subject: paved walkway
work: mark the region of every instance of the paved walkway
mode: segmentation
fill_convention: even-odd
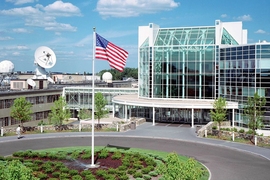
[[[95,132],[95,145],[103,146],[107,144],[111,144],[141,148],[161,150],[169,152],[175,151],[180,154],[188,156],[194,157],[208,167],[211,171],[212,179],[226,180],[227,179],[269,179],[270,175],[269,171],[270,163],[270,149],[263,148],[255,146],[220,140],[202,138],[196,137],[195,128],[187,127],[183,125],[171,124],[165,124],[157,123],[155,127],[150,123],[147,122],[137,127],[135,130],[130,130],[126,132]],[[75,132],[71,133],[62,133],[36,134],[28,135],[24,138],[19,140],[14,136],[4,137],[0,137],[0,155],[8,155],[17,150],[36,149],[41,149],[51,147],[57,147],[91,145],[91,132]]]
[[[136,130],[130,130],[126,132],[96,132],[95,135],[120,135],[134,137],[141,137],[158,138],[178,140],[198,143],[225,147],[230,148],[236,149],[258,155],[270,160],[270,149],[258,147],[259,146],[250,145],[239,143],[234,142],[215,139],[203,138],[197,137],[195,132],[195,128],[185,127],[187,126],[177,124],[173,124],[157,123],[154,127],[151,122],[147,122],[139,126],[137,126]],[[50,134],[40,134],[26,135],[30,138],[31,137],[35,138],[35,137],[39,138],[44,137],[48,138],[49,137],[59,136],[59,133],[52,133]],[[13,136],[6,137],[0,138],[0,142],[9,141],[15,140]],[[75,132],[71,134],[75,135],[74,136],[82,134],[82,132]],[[66,135],[71,133],[61,133],[61,135]],[[85,134],[89,134],[88,132]]]

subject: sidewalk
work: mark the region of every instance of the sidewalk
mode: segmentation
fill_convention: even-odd
[[[196,128],[185,127],[177,126],[165,126],[158,123],[154,126],[151,122],[146,122],[138,126],[137,126],[135,130],[131,130],[124,132],[96,132],[95,135],[106,136],[114,136],[137,137],[142,137],[160,139],[169,139],[188,142],[192,142],[201,144],[205,144],[215,146],[219,146],[228,148],[235,149],[245,152],[247,152],[258,155],[267,159],[270,160],[270,149],[258,147],[259,146],[250,145],[234,142],[215,139],[197,137],[197,135],[195,132]],[[38,138],[68,136],[70,137],[75,136],[79,136],[83,133],[79,132],[73,132],[65,133],[40,134],[27,135],[32,138]],[[11,136],[10,137],[0,138],[0,142],[3,142],[7,140],[12,140],[15,138]],[[106,120],[111,122],[115,120],[122,121],[122,119],[116,118],[109,118]],[[91,137],[91,132],[84,132],[85,135],[90,135]],[[100,120],[103,121],[105,120]]]

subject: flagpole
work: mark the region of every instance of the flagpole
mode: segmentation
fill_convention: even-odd
[[[95,96],[95,90],[94,92],[95,88],[94,89],[95,81],[94,83],[95,79],[95,71],[94,66],[95,56],[96,40],[95,27],[93,27],[93,52],[92,69],[92,150],[91,167],[95,167],[94,160],[94,130],[95,126],[94,119]]]

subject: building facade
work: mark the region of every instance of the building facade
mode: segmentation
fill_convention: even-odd
[[[247,126],[248,122],[243,116],[243,108],[247,98],[253,96],[256,91],[262,96],[266,97],[267,101],[264,121],[265,125],[270,124],[268,116],[269,99],[268,98],[269,90],[268,85],[270,73],[269,69],[270,59],[269,43],[264,42],[251,45],[247,45],[247,30],[243,29],[242,22],[223,22],[216,20],[214,26],[163,28],[151,23],[147,26],[139,26],[138,48],[139,90],[137,99],[146,101],[140,104],[136,107],[131,107],[131,116],[137,115],[151,119],[156,118],[155,121],[170,122],[179,122],[206,123],[210,121],[210,117],[209,113],[215,99],[221,96],[226,98],[228,111],[228,120],[235,121],[234,124],[240,126]],[[115,97],[112,102],[123,104],[119,101],[120,97]],[[196,104],[190,104],[191,101]],[[170,102],[170,106],[166,105]]]
[[[243,115],[243,108],[247,101],[248,97],[252,97],[256,91],[261,97],[265,97],[266,101],[264,117],[263,118],[263,122],[266,126],[270,124],[270,57],[270,44],[264,41],[258,43],[246,45],[231,46],[227,47],[220,47],[220,56],[218,66],[216,74],[219,75],[218,80],[218,94],[224,97],[230,101],[237,101],[239,104],[239,108],[236,112],[236,121],[237,125],[243,126],[247,126],[248,120]]]

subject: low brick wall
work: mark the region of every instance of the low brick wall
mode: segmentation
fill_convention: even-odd
[[[250,140],[252,137],[252,135],[250,134],[235,132],[234,131],[234,135],[235,139],[240,138],[238,139],[243,139]],[[270,144],[270,137],[262,136],[257,136],[257,143]],[[228,137],[226,138],[232,137],[233,132],[229,131],[221,131],[221,136],[224,137]],[[209,131],[209,133],[206,134],[213,135],[217,136],[219,132],[218,130],[211,130],[213,131]]]
[[[217,130],[212,130],[213,126],[217,126],[217,123],[215,122],[210,122],[206,125],[202,126],[199,128],[196,127],[197,131],[197,136],[201,137],[205,137],[205,130],[207,130],[207,134],[217,136],[219,131]],[[234,139],[240,138],[250,140],[252,135],[244,133],[234,132],[234,137],[236,138]],[[270,144],[270,137],[264,136],[257,136],[257,142],[260,143],[266,144]],[[230,137],[232,137],[232,134],[233,132],[229,131],[227,131],[221,130],[221,136],[229,138]],[[222,122],[221,124],[221,128],[222,126],[226,127],[230,126],[230,122]]]
[[[130,121],[126,122],[122,121],[122,122],[117,121],[113,121],[113,122],[109,124],[105,124],[101,122],[100,124],[102,128],[102,129],[113,128],[117,129],[117,125],[118,125],[118,129],[121,133],[122,132],[132,129],[132,123],[135,123],[135,127],[136,127],[145,122],[146,122],[145,118],[140,118],[138,119],[134,118]],[[69,124],[61,126],[62,130],[78,130],[79,132],[79,124]],[[44,125],[43,127],[43,131],[49,131],[60,130],[60,127],[59,127],[52,125]],[[28,126],[24,127],[25,132],[26,131],[41,131],[41,126]],[[15,133],[17,127],[10,127],[8,128],[3,128],[3,130],[4,134],[9,133]],[[81,124],[81,129],[90,129],[92,128],[92,124]],[[97,125],[98,124],[95,124],[95,128]]]
[[[132,119],[128,122],[123,124],[119,124],[119,132],[124,132],[133,128],[134,128],[134,127],[132,127],[134,124],[132,123],[135,123],[135,127],[136,128],[138,126],[146,122],[146,119],[145,118],[141,118],[135,119],[137,118],[130,118]]]

